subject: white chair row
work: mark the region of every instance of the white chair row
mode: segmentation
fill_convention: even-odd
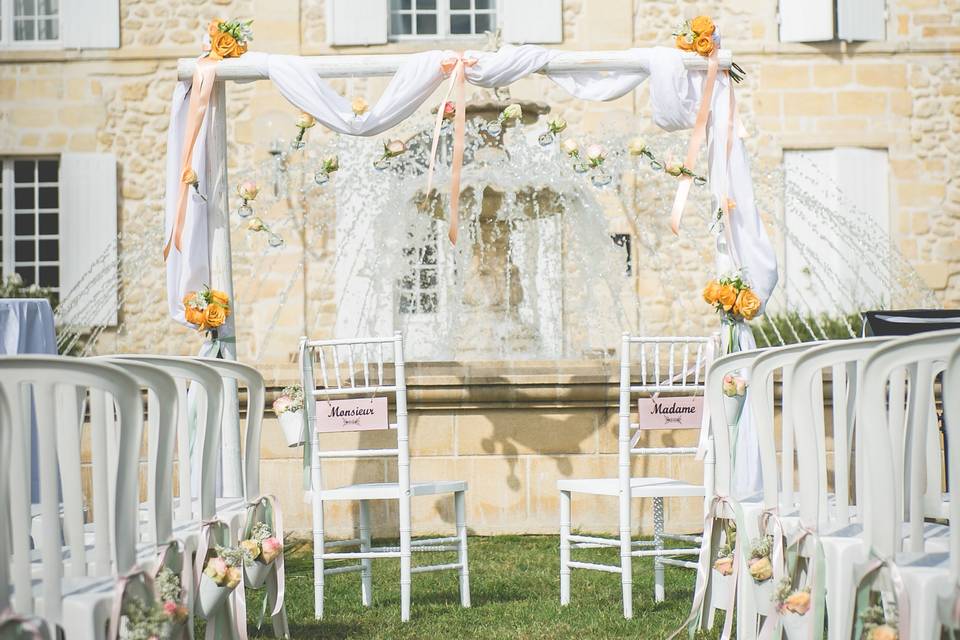
[[[0,358],[0,469],[10,470],[0,474],[0,512],[10,506],[10,526],[0,527],[0,554],[12,560],[0,563],[0,611],[9,609],[18,616],[38,616],[69,638],[103,638],[112,609],[116,582],[136,569],[154,570],[167,543],[176,542],[183,551],[182,565],[192,567],[190,555],[197,550],[202,523],[214,517],[229,522],[234,543],[243,524],[248,502],[259,495],[259,442],[264,400],[264,383],[257,371],[242,364],[211,359],[128,355],[86,359],[34,356]],[[236,401],[237,394],[224,394],[225,386],[238,383],[246,388],[246,435],[244,459],[221,460],[223,397]],[[36,419],[39,452],[40,504],[30,505],[30,420]],[[218,468],[238,468],[244,480],[236,495],[217,498]],[[192,612],[195,585],[185,571],[183,586]],[[277,635],[288,635],[284,611],[273,620]],[[140,455],[144,430],[146,434],[146,465]],[[141,502],[141,479],[146,480],[146,500]],[[189,413],[197,408],[196,423]]]
[[[945,599],[944,612],[957,602],[958,535],[946,524],[955,506],[941,490],[942,457],[936,421],[935,397],[942,397],[951,442],[960,442],[959,412],[960,376],[960,332],[950,330],[895,340],[880,338],[815,343],[736,354],[715,360],[707,380],[707,396],[712,407],[722,403],[721,379],[730,373],[749,377],[749,400],[760,446],[763,483],[762,495],[737,501],[731,498],[729,472],[730,428],[716,412],[710,427],[716,447],[716,494],[737,507],[743,528],[738,533],[740,571],[736,595],[739,638],[757,638],[766,625],[781,623],[781,611],[771,604],[771,581],[753,581],[748,571],[750,545],[766,533],[801,543],[797,553],[809,564],[803,579],[814,583],[814,611],[825,606],[826,632],[830,639],[850,638],[857,618],[856,592],[869,568],[898,573],[910,596],[908,619],[901,624],[901,637],[932,638],[944,618],[938,609],[938,599]],[[773,380],[781,378],[782,447],[779,455],[775,444]],[[700,571],[697,593],[715,592],[716,571]],[[712,624],[713,614],[709,596],[701,602],[701,627]],[[951,464],[951,479],[960,478],[960,465]],[[938,389],[935,378],[944,371],[943,380]],[[816,602],[817,593],[825,594],[823,602]]]

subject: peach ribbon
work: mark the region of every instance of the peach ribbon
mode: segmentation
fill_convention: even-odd
[[[683,166],[692,171],[695,165],[700,148],[706,137],[706,127],[711,109],[713,93],[718,70],[718,58],[716,48],[708,58],[708,69],[706,78],[704,82],[702,97],[692,134],[688,144],[687,154]],[[685,204],[691,187],[692,176],[684,174],[679,177],[680,183],[674,201],[671,217],[671,228],[674,234],[678,234]]]
[[[453,57],[445,58],[439,65],[444,75],[449,75],[451,80],[444,97],[438,108],[431,149],[426,192],[428,197],[431,193],[436,154],[443,118],[444,108],[452,93],[456,89],[453,154],[451,168],[450,214],[448,236],[452,244],[456,244],[458,234],[459,214],[458,216],[461,173],[465,144],[465,68],[475,66],[477,59],[464,57],[462,52]]]
[[[220,60],[202,56],[198,61],[193,75],[183,152],[181,163],[181,180],[179,186],[176,215],[172,230],[163,251],[164,261],[168,258],[172,245],[180,252],[182,246],[182,238],[186,215],[187,201],[190,185],[182,181],[184,176],[190,170],[194,146],[204,119],[213,89],[217,64]]]

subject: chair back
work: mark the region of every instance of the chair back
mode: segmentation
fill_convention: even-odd
[[[948,442],[955,443],[947,448],[949,478],[954,483],[960,482],[960,446],[956,446],[960,441],[960,346],[956,347],[949,357],[942,384],[943,413]],[[950,562],[952,582],[956,584],[960,583],[960,526],[951,526],[950,531]],[[950,499],[949,516],[951,523],[960,523],[960,500]]]
[[[749,380],[749,374],[755,360],[768,349],[756,349],[728,354],[713,361],[708,369],[706,381],[706,401],[710,409],[710,433],[715,456],[715,464],[713,476],[707,480],[713,485],[713,495],[732,496],[733,484],[733,464],[735,452],[724,406],[723,379],[728,375],[745,375]],[[712,496],[708,493],[708,499]]]
[[[179,521],[206,520],[215,516],[218,469],[221,452],[223,385],[220,374],[208,365],[185,357],[138,354],[125,354],[111,357],[144,363],[161,369],[174,378],[177,388],[177,426],[176,430],[177,468],[179,499],[174,502],[174,518]],[[193,403],[188,393],[188,386],[197,400]],[[194,504],[199,501],[198,513],[194,513]],[[196,406],[196,420],[190,415]]]
[[[935,460],[930,460],[927,442],[930,434],[934,377],[947,366],[947,359],[960,344],[960,330],[947,330],[916,335],[896,340],[877,348],[864,364],[862,399],[859,408],[858,426],[865,431],[863,440],[866,444],[864,534],[866,542],[882,557],[890,557],[901,548],[903,517],[909,519],[911,551],[923,551],[924,497],[927,490],[926,465],[939,465],[939,448],[935,449]],[[909,394],[906,427],[902,434],[891,428],[886,401],[889,397],[889,412],[903,403],[903,395],[896,395],[890,379],[903,369],[908,371]],[[949,395],[949,389],[945,389],[944,396]]]
[[[768,509],[780,509],[783,513],[792,510],[794,505],[794,424],[790,410],[791,395],[783,390],[788,389],[791,383],[794,365],[800,356],[820,342],[810,342],[769,349],[757,357],[751,368],[749,392],[746,397],[759,443],[764,507]],[[781,461],[778,466],[775,436],[775,374],[779,371],[781,375]]]
[[[862,515],[862,497],[863,485],[861,461],[864,453],[862,446],[863,432],[856,429],[860,384],[863,362],[890,338],[866,338],[824,342],[806,351],[795,361],[791,380],[784,382],[784,396],[789,395],[789,410],[792,424],[801,427],[795,430],[798,475],[805,480],[800,483],[800,516],[805,526],[816,529],[830,523],[840,526],[850,522],[850,468],[854,468],[857,514]],[[831,370],[834,462],[833,479],[835,507],[832,513],[828,506],[828,466],[826,454],[826,436],[827,428],[824,409],[823,372],[826,368]],[[850,456],[854,450],[856,460]]]
[[[639,414],[637,424],[630,421],[637,397],[657,397],[661,395],[703,395],[705,381],[705,370],[716,346],[711,337],[656,337],[634,336],[623,333],[621,349],[618,444],[620,481],[627,484],[626,495],[630,495],[629,486],[631,471],[631,454],[648,455],[695,454],[697,447],[671,446],[637,446],[643,433]],[[681,428],[701,428],[697,426]]]
[[[101,508],[93,512],[103,520],[94,520],[93,542],[95,557],[113,559],[103,574],[123,574],[135,566],[139,488],[139,457],[143,417],[139,383],[127,373],[109,364],[82,359],[52,356],[0,357],[0,455],[4,456],[0,478],[0,513],[10,513],[9,521],[0,526],[0,554],[11,561],[0,562],[0,611],[9,607],[12,597],[14,612],[23,615],[41,614],[53,622],[62,623],[61,595],[64,572],[72,576],[87,575],[83,504],[84,500],[81,470],[81,399],[88,390],[109,394],[118,410],[119,431],[110,428],[105,411],[91,411],[90,427],[95,437],[118,438],[114,489],[101,495],[102,485],[94,487],[93,503],[109,505],[112,513],[104,518]],[[42,524],[40,537],[42,612],[36,610],[32,580],[30,461],[31,423],[36,423],[40,492],[39,514]],[[92,460],[95,476],[110,477],[96,468],[110,463],[104,458]],[[69,553],[71,563],[63,563],[64,553]],[[67,550],[61,547],[66,538]]]
[[[313,491],[321,490],[320,460],[333,458],[396,457],[398,462],[398,480],[402,497],[408,495],[410,484],[408,423],[405,372],[402,335],[398,331],[394,336],[350,339],[310,340],[301,337],[299,355],[302,385],[304,394],[304,417],[312,450]],[[396,448],[324,449],[316,428],[316,404],[318,400],[331,400],[372,397],[378,394],[392,394],[395,398],[396,423],[389,426],[396,431],[397,443]],[[389,376],[392,363],[393,380]]]
[[[262,424],[265,402],[265,385],[262,375],[254,367],[234,361],[219,359],[198,357],[193,359],[215,369],[224,381],[235,380],[237,384],[247,388],[245,436],[242,458],[234,461],[235,465],[242,470],[244,497],[248,501],[260,496],[260,448]],[[238,399],[237,415],[241,415],[239,411],[239,394]]]

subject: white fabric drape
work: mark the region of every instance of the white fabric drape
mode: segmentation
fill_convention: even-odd
[[[430,51],[412,55],[398,70],[381,96],[362,117],[354,114],[349,101],[316,75],[302,59],[293,56],[246,53],[243,59],[258,68],[293,105],[313,115],[321,125],[344,135],[375,136],[397,125],[423,104],[445,80],[440,62],[458,56],[454,51]],[[734,141],[727,166],[726,146],[730,88],[725,75],[718,79],[707,143],[710,179],[716,205],[725,194],[737,201],[731,224],[735,251],[754,290],[765,302],[777,282],[776,256],[756,210],[746,150],[738,136]],[[547,74],[557,84],[576,97],[589,100],[611,100],[627,94],[650,76],[654,122],[668,131],[692,128],[698,106],[705,72],[685,70],[681,51],[670,48],[631,49],[628,54],[641,63],[642,71],[616,74],[588,71]],[[206,225],[206,203],[190,191],[182,252],[173,250],[167,262],[168,305],[171,318],[184,323],[182,296],[210,281],[210,265]],[[560,52],[530,45],[503,48],[496,52],[466,51],[463,58],[477,60],[465,69],[466,81],[484,87],[505,86],[540,70]],[[166,221],[167,238],[173,225],[181,167],[183,135],[190,89],[189,82],[181,82],[175,87],[168,138]],[[200,178],[200,192],[205,193],[206,122],[193,152],[194,168]]]

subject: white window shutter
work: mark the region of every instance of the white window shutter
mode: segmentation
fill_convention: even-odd
[[[61,36],[65,49],[107,49],[120,47],[120,0],[60,0],[60,22]]]
[[[505,42],[517,44],[542,44],[561,43],[563,39],[563,21],[562,0],[500,0],[498,7],[502,36]]]
[[[841,40],[852,41],[886,40],[886,21],[885,0],[837,0],[837,22],[838,36]]]
[[[327,43],[332,46],[385,44],[388,40],[389,0],[327,0]]]
[[[811,42],[832,40],[834,36],[834,29],[833,0],[779,0],[780,42]]]
[[[61,322],[67,324],[102,325],[116,326],[118,313],[117,194],[117,165],[115,155],[106,153],[66,153],[61,156],[60,171],[60,260]]]

